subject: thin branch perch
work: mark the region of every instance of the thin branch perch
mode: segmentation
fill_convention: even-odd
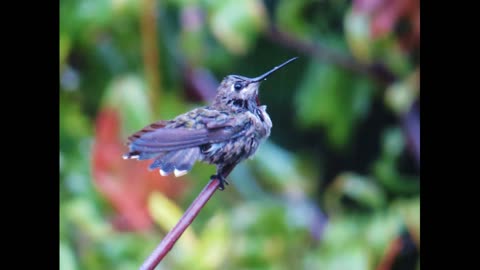
[[[208,183],[204,188],[186,211],[182,217],[172,230],[168,233],[157,247],[145,261],[139,269],[142,270],[153,270],[168,253],[182,234],[194,220],[200,211],[218,188],[220,181],[217,179],[211,179]]]

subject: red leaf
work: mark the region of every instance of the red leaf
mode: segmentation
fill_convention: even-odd
[[[145,230],[150,228],[153,223],[148,211],[147,204],[147,200],[151,191],[158,191],[162,192],[171,198],[176,198],[181,194],[185,187],[186,181],[175,179],[173,177],[161,177],[157,171],[149,171],[148,166],[151,161],[146,161],[124,160],[121,155],[127,151],[126,143],[120,136],[120,119],[118,114],[115,109],[109,108],[104,108],[97,117],[95,142],[93,148],[92,164],[93,178],[96,187],[112,205],[117,212],[117,216],[113,218],[113,223],[118,229],[137,230]]]
[[[419,0],[356,0],[353,4],[353,8],[355,12],[365,13],[371,17],[371,30],[373,38],[377,38],[394,31],[394,29],[401,19],[407,19],[412,27],[409,32],[399,37],[404,48],[410,48],[418,45],[420,37],[420,13],[419,11],[420,7]]]

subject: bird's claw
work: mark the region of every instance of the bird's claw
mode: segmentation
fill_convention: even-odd
[[[228,181],[223,176],[219,174],[216,174],[211,176],[211,180],[216,179],[218,179],[220,183],[219,184],[218,189],[222,191],[225,189],[225,185],[229,185]]]

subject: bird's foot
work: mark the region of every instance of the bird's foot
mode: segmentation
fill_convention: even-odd
[[[228,181],[220,174],[214,174],[216,175],[212,175],[210,179],[212,180],[214,179],[218,179],[220,183],[218,187],[219,190],[223,191],[225,189],[225,185],[229,185]]]

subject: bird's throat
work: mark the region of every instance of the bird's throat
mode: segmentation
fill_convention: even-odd
[[[253,100],[237,99],[230,100],[229,103],[230,104],[234,106],[234,107],[239,108],[253,112],[255,112],[255,110],[260,104],[260,102],[257,95],[257,97]]]

